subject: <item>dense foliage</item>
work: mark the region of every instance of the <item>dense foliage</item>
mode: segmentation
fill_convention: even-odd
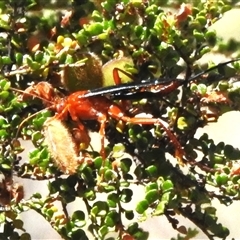
[[[114,231],[118,239],[147,239],[149,233],[140,228],[136,219],[146,220],[148,217],[165,215],[172,227],[179,232],[177,239],[190,239],[197,236],[197,230],[188,229],[177,220],[177,213],[193,222],[210,239],[217,237],[224,239],[229,235],[229,230],[217,221],[216,209],[211,203],[216,198],[223,204],[228,205],[240,198],[240,179],[237,161],[240,157],[240,151],[222,142],[217,144],[205,134],[199,138],[195,137],[196,130],[212,121],[216,121],[225,112],[239,109],[240,89],[236,83],[240,65],[237,61],[227,65],[221,65],[213,71],[191,81],[189,79],[202,71],[214,66],[214,62],[199,65],[199,60],[208,52],[227,52],[229,57],[235,48],[234,41],[229,45],[221,41],[210,27],[234,4],[227,1],[189,1],[189,5],[177,1],[138,0],[76,1],[6,0],[0,2],[0,71],[0,168],[4,178],[1,185],[0,204],[8,210],[0,213],[0,220],[4,225],[4,232],[0,233],[1,239],[30,239],[30,235],[24,231],[24,224],[20,219],[21,213],[31,209],[41,214],[64,239],[110,239],[109,233]],[[71,113],[67,116],[62,116],[55,104],[74,92],[119,84],[113,76],[113,70],[117,66],[128,73],[120,75],[120,82],[130,81],[137,86],[144,80],[160,79],[165,86],[144,89],[150,94],[145,96],[141,88],[135,88],[127,94],[114,92],[106,97],[119,98],[114,102],[127,115],[133,117],[144,113],[146,119],[161,119],[163,125],[125,123],[113,116],[109,107],[105,135],[108,141],[105,151],[106,160],[103,153],[96,150],[93,143],[88,147],[88,134],[78,129],[79,123],[90,131],[99,131],[100,119],[73,119]],[[22,186],[12,180],[16,174],[19,178],[34,179],[38,181],[49,179],[46,188],[49,194],[45,198],[37,192],[28,199],[23,199]],[[35,149],[29,152],[29,159],[24,161],[18,156],[22,152],[21,139],[32,141]],[[139,197],[139,201],[133,210],[130,204],[134,194],[133,185],[141,185],[145,190],[145,195]],[[68,213],[68,204],[79,198],[83,200],[83,206],[76,208],[72,215]],[[74,168],[80,154],[81,162]],[[99,200],[98,196],[105,196],[105,200]],[[84,96],[85,92],[79,92],[79,96]],[[56,206],[61,203],[61,210]],[[37,112],[33,117],[27,118]]]

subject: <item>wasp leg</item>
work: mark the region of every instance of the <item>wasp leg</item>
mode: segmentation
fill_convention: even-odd
[[[101,137],[101,148],[100,153],[103,159],[103,164],[104,166],[104,161],[106,157],[106,155],[104,146],[105,134],[105,129],[107,120],[107,116],[101,113],[98,117],[98,121],[100,124],[100,128],[99,133]]]
[[[77,140],[80,144],[80,149],[87,149],[89,147],[91,140],[89,136],[88,132],[83,124],[78,120],[77,122],[76,120],[78,128],[77,137],[76,135],[77,139]]]
[[[181,145],[174,134],[171,132],[169,128],[167,123],[162,120],[158,118],[145,118],[129,117],[125,115],[124,114],[119,108],[119,107],[115,105],[111,105],[108,112],[109,116],[110,116],[118,120],[121,120],[127,123],[137,124],[148,125],[160,125],[164,130],[165,131],[172,142],[176,149],[175,152],[175,156],[177,159],[180,165],[183,165],[183,157],[185,154],[184,150],[183,150]]]
[[[123,73],[125,75],[131,79],[134,79],[133,75],[128,73],[128,72],[125,71],[119,68],[114,68],[113,71],[113,78],[116,85],[118,85],[122,83],[121,79],[119,75],[119,72]]]

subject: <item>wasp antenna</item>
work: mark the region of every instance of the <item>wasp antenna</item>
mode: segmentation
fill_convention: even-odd
[[[20,131],[22,127],[27,121],[35,116],[40,113],[51,108],[52,107],[48,107],[35,113],[23,120],[20,124],[17,131],[15,138],[17,139]]]
[[[235,59],[231,60],[221,63],[217,64],[217,65],[212,67],[197,74],[196,75],[189,78],[188,81],[191,81],[196,79],[204,74],[205,74],[218,68],[222,66],[224,66],[230,63],[237,62],[235,61],[240,61],[240,58]]]
[[[17,75],[21,75],[28,74],[33,72],[35,71],[28,66],[29,65],[25,65],[17,69],[13,70],[10,71],[4,74],[5,77],[9,77]],[[50,67],[50,64],[45,64],[47,65],[42,65],[39,70],[42,69],[44,69]]]
[[[31,73],[32,71],[30,68],[26,69],[22,68],[24,69],[19,69],[13,70],[4,74],[4,77],[7,77],[5,78],[13,76],[20,74],[18,75],[28,74],[26,73]]]
[[[79,62],[81,61],[75,63],[69,64],[59,64],[58,66],[59,68],[72,67],[81,67],[85,66],[86,63],[84,62]]]

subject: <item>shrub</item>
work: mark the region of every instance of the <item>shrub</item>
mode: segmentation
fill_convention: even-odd
[[[30,239],[30,235],[24,230],[24,224],[20,219],[21,213],[31,209],[43,216],[64,239],[87,239],[91,234],[97,239],[111,239],[109,232],[115,232],[119,239],[147,239],[149,233],[140,228],[136,216],[145,221],[148,217],[165,215],[172,227],[179,232],[177,239],[189,239],[197,236],[197,230],[188,229],[177,220],[177,213],[189,219],[211,239],[217,237],[225,239],[230,231],[217,221],[216,209],[211,203],[216,198],[223,204],[228,205],[239,198],[239,169],[233,168],[240,156],[239,150],[222,142],[217,144],[205,134],[197,138],[195,132],[228,111],[239,109],[239,88],[233,81],[239,69],[239,63],[220,64],[211,71],[206,70],[215,66],[214,62],[201,65],[199,60],[208,52],[229,52],[235,50],[235,45],[231,41],[231,47],[221,41],[211,27],[230,7],[227,1],[195,1],[186,5],[180,1],[80,1],[44,2],[32,0],[18,1],[0,1],[1,10],[0,19],[0,65],[2,70],[0,77],[0,135],[1,147],[0,155],[2,178],[0,201],[3,211],[0,215],[0,220],[4,225],[4,232],[0,234],[2,239]],[[49,181],[46,186],[47,198],[36,192],[28,199],[23,200],[23,187],[12,179],[16,175],[21,178]],[[100,126],[100,133],[108,139],[107,147],[99,152],[94,146],[88,148],[90,139],[87,131],[99,131]],[[23,150],[21,139],[32,141],[35,149],[29,152],[29,159],[24,161],[18,156]],[[145,192],[133,210],[130,205],[136,184],[142,186]],[[77,199],[83,199],[83,206],[70,214],[67,207]],[[120,109],[128,118],[118,117]],[[169,12],[162,6],[173,8]],[[99,195],[106,200],[99,200]],[[62,210],[57,207],[60,202]]]

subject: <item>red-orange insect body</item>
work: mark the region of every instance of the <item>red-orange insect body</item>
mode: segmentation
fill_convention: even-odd
[[[176,138],[168,128],[167,124],[162,120],[154,118],[139,118],[126,116],[121,107],[111,100],[104,96],[99,95],[88,97],[85,95],[90,91],[80,91],[73,93],[67,97],[63,98],[58,95],[50,84],[45,82],[41,82],[36,85],[32,86],[25,90],[23,97],[30,96],[37,96],[41,98],[49,108],[56,112],[55,118],[62,120],[67,120],[69,114],[71,119],[77,123],[79,131],[78,132],[78,142],[83,143],[86,147],[90,145],[90,138],[87,130],[81,121],[88,120],[97,120],[100,124],[100,128],[99,132],[101,137],[101,154],[103,158],[105,158],[104,143],[105,133],[105,129],[108,118],[111,117],[117,120],[121,120],[128,123],[148,125],[153,124],[161,125],[173,143],[176,149],[176,157],[181,161],[184,154],[181,146]],[[181,84],[177,81],[173,81],[166,85],[157,85],[153,87],[147,87],[149,91],[155,90],[159,95],[165,95],[174,90]],[[121,82],[121,79],[117,80]]]
[[[61,119],[65,119],[69,113],[73,121],[77,122],[83,136],[88,137],[85,128],[80,121],[83,120],[97,120],[100,124],[101,146],[101,154],[105,159],[104,146],[104,140],[106,123],[109,116],[117,120],[121,120],[127,123],[147,125],[151,124],[155,124],[160,125],[165,130],[169,137],[172,141],[176,148],[176,156],[181,162],[184,153],[180,144],[176,138],[171,132],[165,122],[160,119],[152,118],[144,118],[130,117],[125,115],[118,105],[106,97],[102,96],[84,97],[84,95],[89,91],[80,91],[72,94],[66,98],[59,101],[55,104],[57,115],[54,117]],[[83,137],[83,140],[88,140],[86,139]]]
[[[153,118],[145,117],[147,118],[130,117],[126,115],[119,105],[112,100],[103,95],[106,94],[114,94],[114,99],[121,99],[121,97],[136,96],[136,94],[143,92],[147,98],[148,97],[163,96],[170,93],[186,82],[184,79],[169,80],[161,82],[162,79],[158,79],[156,82],[152,81],[143,81],[137,85],[128,84],[114,88],[105,88],[89,91],[79,91],[73,93],[67,97],[63,98],[54,92],[52,86],[45,82],[37,84],[37,85],[26,90],[23,94],[32,95],[30,94],[41,96],[42,100],[47,102],[49,108],[56,112],[55,119],[67,121],[68,116],[77,123],[80,135],[80,141],[88,145],[90,144],[90,138],[87,130],[81,121],[84,120],[96,120],[100,123],[101,147],[101,154],[104,159],[105,157],[104,144],[105,130],[106,124],[109,117],[113,118],[117,120],[121,120],[126,123],[149,125],[159,125],[164,129],[175,148],[175,155],[179,161],[179,163],[182,163],[183,156],[185,155],[181,145],[174,134],[170,130],[167,123],[159,118]],[[217,67],[213,67],[192,77],[187,80],[189,82],[210,71],[211,71]],[[118,70],[122,73],[122,69],[114,69],[113,73],[117,82],[121,82],[121,78],[116,74]],[[218,67],[238,60],[230,60],[230,61],[217,65]]]

